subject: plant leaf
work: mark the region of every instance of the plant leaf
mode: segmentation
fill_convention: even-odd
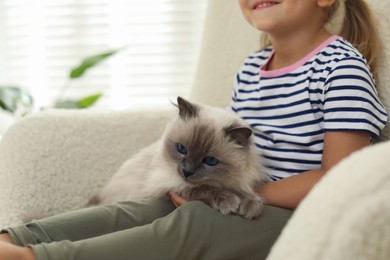
[[[54,107],[56,108],[73,109],[82,109],[87,108],[93,105],[102,95],[102,93],[96,93],[96,94],[88,96],[78,100],[66,100],[59,102],[55,103]]]
[[[87,70],[93,67],[99,63],[110,57],[118,52],[124,48],[119,48],[121,49],[117,49],[105,52],[100,54],[94,55],[83,60],[80,65],[74,68],[70,71],[69,78],[74,79],[81,77]]]
[[[88,96],[77,101],[78,107],[81,108],[87,108],[93,105],[102,95],[102,93],[96,93],[98,94],[93,94],[95,95]]]
[[[33,106],[33,99],[31,95],[25,90],[21,88],[13,86],[0,86],[0,107],[12,113],[15,113],[18,109],[22,108],[24,110],[30,110]]]

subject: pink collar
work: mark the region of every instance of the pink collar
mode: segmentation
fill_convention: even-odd
[[[266,62],[260,68],[260,75],[266,77],[275,77],[283,75],[295,70],[300,67],[313,57],[316,55],[327,46],[334,41],[338,39],[341,39],[341,37],[337,35],[334,35],[330,37],[302,59],[291,65],[280,69],[274,70],[269,70],[271,71],[266,70],[267,67],[269,62],[272,58],[274,54],[273,50]]]

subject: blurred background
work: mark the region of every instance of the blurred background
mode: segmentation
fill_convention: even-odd
[[[87,100],[85,107],[116,110],[166,105],[178,95],[187,96],[193,81],[200,45],[207,0],[154,0],[150,1],[126,0],[0,0],[0,104],[4,108],[10,101],[14,107],[13,112],[8,108],[9,113],[18,116],[54,106],[65,106],[58,103],[70,100],[74,101]],[[18,96],[22,103],[14,104],[6,96]],[[77,75],[77,68],[83,70]],[[30,102],[31,108],[25,108]],[[7,119],[0,117],[0,122]]]

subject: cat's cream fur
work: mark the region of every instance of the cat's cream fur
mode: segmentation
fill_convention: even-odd
[[[189,200],[201,200],[225,214],[238,214],[250,219],[258,216],[261,212],[263,205],[263,199],[255,192],[258,185],[267,180],[267,176],[263,173],[260,156],[252,141],[252,130],[238,116],[223,109],[206,106],[189,102],[179,97],[178,104],[179,116],[168,125],[161,139],[125,162],[119,170],[99,193],[91,199],[91,204],[104,204],[117,201],[132,200],[142,197],[164,197],[171,191],[177,192]],[[178,144],[182,144],[185,148],[179,149]],[[215,163],[215,159],[219,162],[215,165],[208,165]]]

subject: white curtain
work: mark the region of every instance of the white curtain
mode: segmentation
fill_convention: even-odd
[[[98,92],[103,92],[103,98],[96,106],[119,109],[137,106],[153,106],[168,103],[178,95],[188,95],[195,71],[207,0],[155,0],[149,1],[127,0],[0,0],[0,85],[17,85],[32,92],[37,107],[50,106],[64,85],[69,83],[69,88],[66,94],[66,98],[78,98]],[[85,57],[121,47],[125,47],[122,51],[90,70],[82,78],[69,81],[68,76],[70,69],[78,64]]]

